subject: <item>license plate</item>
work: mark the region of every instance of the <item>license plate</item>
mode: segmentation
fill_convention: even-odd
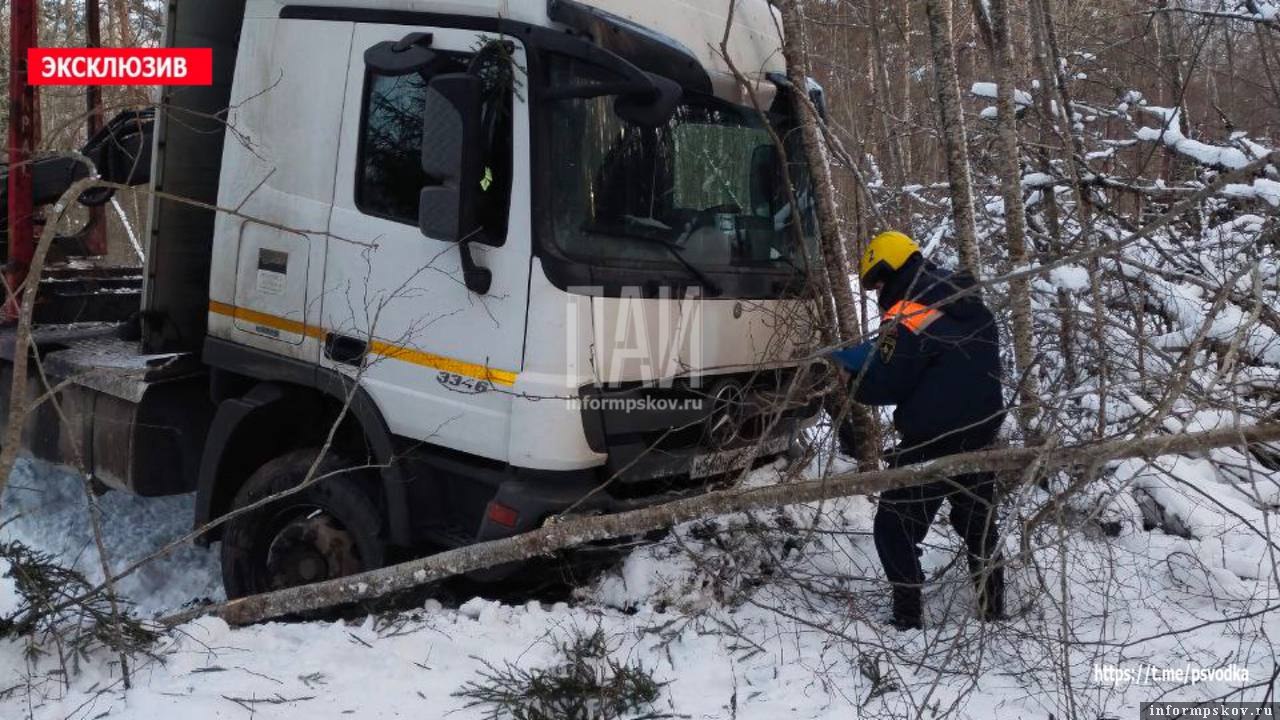
[[[754,460],[778,454],[787,448],[791,439],[787,437],[776,437],[761,444],[722,452],[699,455],[693,458],[689,474],[691,478],[701,478],[740,470]]]

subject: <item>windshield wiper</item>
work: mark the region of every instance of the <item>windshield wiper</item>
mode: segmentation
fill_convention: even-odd
[[[632,236],[648,242],[657,243],[663,247],[695,277],[703,284],[711,295],[717,296],[722,294],[722,288],[706,273],[684,257],[682,248],[674,242],[663,238],[641,235]]]
[[[684,257],[682,247],[669,239],[656,234],[654,232],[669,231],[670,227],[653,218],[640,218],[628,215],[624,217],[627,229],[621,232],[626,237],[660,245],[666,249],[689,273],[705,286],[708,292],[713,295],[721,295],[723,291],[719,285],[704,271]]]

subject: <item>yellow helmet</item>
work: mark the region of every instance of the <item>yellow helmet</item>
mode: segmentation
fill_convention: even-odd
[[[920,247],[906,234],[896,231],[886,231],[878,234],[868,244],[860,261],[859,275],[864,284],[882,281],[889,272],[900,270],[913,255],[920,252]]]

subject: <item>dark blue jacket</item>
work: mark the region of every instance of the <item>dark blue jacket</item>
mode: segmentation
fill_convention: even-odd
[[[856,400],[868,405],[895,405],[894,422],[905,443],[923,442],[954,431],[981,425],[989,433],[1003,418],[1004,403],[1002,393],[998,327],[976,290],[954,299],[956,292],[972,287],[975,281],[966,273],[950,273],[916,255],[886,282],[877,299],[884,313],[880,335],[870,343],[870,354],[856,387]]]

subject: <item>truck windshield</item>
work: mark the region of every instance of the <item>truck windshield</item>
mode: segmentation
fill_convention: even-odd
[[[699,271],[740,273],[751,269],[799,272],[811,262],[815,223],[805,176],[791,169],[802,212],[793,214],[775,142],[757,111],[708,96],[687,94],[673,116],[664,126],[644,127],[625,121],[614,112],[615,96],[557,99],[551,121],[550,153],[555,241],[565,255],[588,262],[614,266],[681,269],[680,265],[694,265]],[[572,59],[555,57],[550,64],[552,88],[617,82],[607,71]],[[797,245],[791,224],[798,215],[807,253]],[[799,148],[789,148],[788,156],[799,157]]]

